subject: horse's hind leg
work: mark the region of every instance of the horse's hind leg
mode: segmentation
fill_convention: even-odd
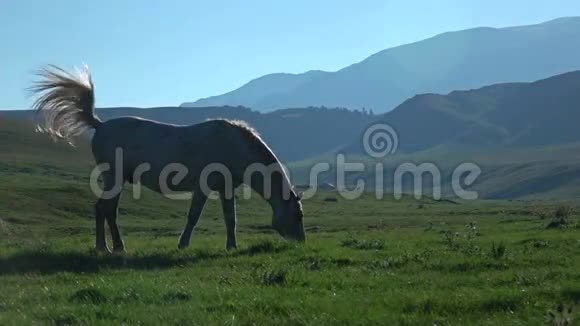
[[[180,249],[184,249],[189,246],[192,233],[193,229],[197,223],[203,211],[206,202],[208,197],[204,193],[200,190],[195,192],[193,198],[190,210],[188,214],[188,219],[185,227],[180,237],[178,247]]]
[[[236,216],[235,201],[235,197],[228,198],[224,192],[220,192],[220,197],[222,204],[222,208],[224,216],[224,220],[226,227],[227,232],[226,249],[228,250],[237,248],[236,233]]]
[[[123,244],[120,237],[116,223],[117,211],[120,195],[121,188],[115,184],[115,180],[114,173],[111,172],[103,174],[103,179],[104,189],[108,194],[103,193],[102,197],[97,201],[96,208],[96,251],[103,252],[111,253],[107,246],[105,235],[105,219],[110,226],[114,244],[114,248],[116,251],[123,248]]]

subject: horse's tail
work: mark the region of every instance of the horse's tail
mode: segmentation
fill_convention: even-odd
[[[96,116],[94,105],[95,100],[94,87],[90,72],[86,66],[81,69],[77,69],[75,73],[68,72],[56,66],[51,65],[38,72],[40,79],[31,88],[32,93],[39,96],[33,104],[33,109],[41,119],[37,126],[37,130],[46,133],[56,140],[64,140],[72,144],[71,137],[77,136],[90,129],[95,129],[101,124],[101,120]]]

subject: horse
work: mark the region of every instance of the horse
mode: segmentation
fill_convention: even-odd
[[[125,247],[117,222],[119,202],[123,183],[140,184],[156,192],[179,191],[193,194],[191,205],[184,228],[179,239],[178,248],[183,250],[189,246],[193,230],[201,216],[208,197],[213,192],[219,193],[226,229],[226,250],[236,249],[236,197],[232,191],[244,183],[264,198],[272,208],[272,226],[283,238],[300,242],[305,241],[301,195],[295,192],[281,163],[270,148],[253,128],[241,121],[217,119],[187,126],[168,124],[136,117],[124,117],[103,121],[95,113],[95,90],[90,71],[86,66],[75,71],[68,71],[53,65],[41,69],[37,74],[39,78],[29,90],[37,97],[31,106],[39,119],[37,130],[47,134],[56,141],[61,140],[73,145],[73,139],[92,130],[91,148],[96,163],[99,168],[103,189],[95,205],[96,238],[95,247],[98,252],[110,253],[105,236],[105,220],[110,229],[114,252],[125,252]],[[168,166],[170,171],[178,172],[170,186],[162,182],[169,177]],[[248,178],[248,171],[271,172],[267,173],[252,173]],[[123,155],[120,162],[118,153]]]

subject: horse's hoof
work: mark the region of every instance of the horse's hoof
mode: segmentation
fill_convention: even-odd
[[[111,253],[111,251],[107,248],[109,247],[96,247],[94,250],[97,255],[110,255]]]
[[[188,246],[187,244],[181,244],[181,242],[178,246],[179,251],[180,250],[183,250],[189,247]]]
[[[113,250],[113,254],[118,255],[122,255],[126,253],[126,251],[124,247],[120,247],[122,248],[114,248]]]
[[[230,245],[226,246],[226,251],[230,251],[237,250],[237,245]]]

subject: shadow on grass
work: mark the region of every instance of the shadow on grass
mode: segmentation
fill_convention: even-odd
[[[252,256],[262,254],[274,254],[293,248],[290,244],[283,242],[261,241],[246,248],[229,253],[224,251],[217,251],[197,250],[192,253],[173,252],[162,253],[115,255],[102,256],[91,252],[84,253],[80,252],[64,252],[60,253],[47,251],[25,251],[8,256],[0,257],[0,275],[20,274],[31,273],[49,274],[61,272],[86,273],[96,273],[102,270],[137,270],[166,269],[176,267],[183,267],[189,265],[211,260],[243,256]]]
[[[70,252],[59,253],[49,252],[22,252],[6,257],[0,257],[0,275],[28,273],[37,273],[48,274],[62,272],[89,273],[96,273],[103,269],[132,269],[143,270],[159,268],[169,268],[198,262],[204,260],[219,257],[209,257],[205,255],[199,256],[180,257],[169,254],[154,254],[138,256],[98,256],[92,253]]]

